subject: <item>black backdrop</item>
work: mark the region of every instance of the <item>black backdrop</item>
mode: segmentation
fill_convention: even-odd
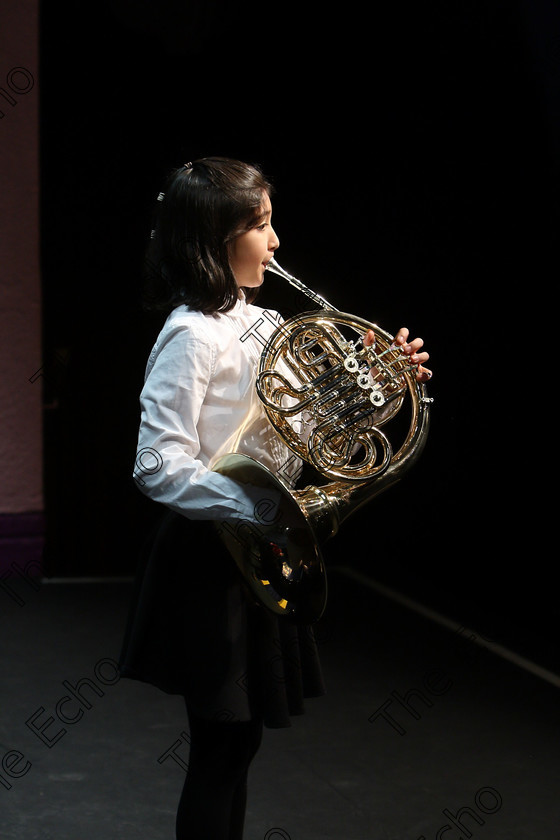
[[[44,296],[45,430],[45,483],[48,524],[46,563],[50,575],[131,574],[144,531],[157,513],[132,482],[138,419],[138,399],[146,358],[160,325],[138,308],[139,273],[153,202],[168,168],[206,154],[222,154],[260,163],[275,182],[274,223],[281,240],[279,263],[338,305],[394,331],[403,324],[425,339],[435,375],[428,391],[435,398],[429,443],[420,462],[401,484],[354,517],[324,549],[329,562],[348,561],[382,581],[506,643],[545,659],[554,646],[555,599],[552,592],[552,423],[553,381],[543,374],[554,360],[554,316],[548,294],[556,274],[545,259],[554,242],[558,149],[557,70],[560,42],[552,8],[542,1],[399,4],[387,8],[299,4],[262,7],[256,4],[108,2],[79,6],[66,2],[43,5],[41,20],[42,263]],[[293,293],[268,277],[259,304],[281,309],[293,304]]]

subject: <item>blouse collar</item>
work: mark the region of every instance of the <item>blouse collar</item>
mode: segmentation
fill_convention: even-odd
[[[229,316],[236,317],[241,317],[246,316],[249,312],[249,305],[247,304],[246,297],[244,291],[240,288],[240,295],[233,308],[226,313],[225,314]]]

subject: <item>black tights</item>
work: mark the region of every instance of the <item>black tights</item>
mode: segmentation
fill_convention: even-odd
[[[202,719],[188,709],[190,728],[190,748],[188,769],[177,813],[176,826],[176,840],[242,840],[245,817],[247,794],[247,778],[250,763],[258,751],[262,737],[262,722],[260,718],[247,722],[227,722]]]

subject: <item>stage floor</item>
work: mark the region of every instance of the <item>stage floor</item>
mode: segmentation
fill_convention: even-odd
[[[560,822],[560,725],[558,677],[515,661],[498,643],[454,623],[452,614],[443,620],[386,596],[337,570],[331,570],[329,610],[316,631],[329,694],[307,701],[306,714],[294,719],[291,729],[265,730],[263,744],[250,772],[246,840],[460,840],[524,840],[557,836]],[[2,673],[0,799],[0,837],[9,840],[173,840],[175,812],[188,760],[188,726],[181,698],[168,696],[153,687],[117,678],[115,671],[131,589],[131,582],[47,583],[36,590],[20,579],[13,578],[11,593],[1,589]],[[91,707],[77,703],[71,692],[79,688]]]

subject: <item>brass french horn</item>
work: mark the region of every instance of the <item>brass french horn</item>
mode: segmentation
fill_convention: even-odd
[[[377,325],[338,310],[271,260],[266,268],[285,279],[317,304],[320,309],[293,316],[278,326],[262,352],[256,386],[259,397],[271,423],[297,459],[310,464],[328,483],[295,491],[280,477],[246,455],[232,454],[222,457],[212,469],[236,480],[262,489],[262,504],[257,505],[252,521],[214,523],[257,601],[280,616],[290,616],[303,623],[313,623],[321,617],[327,601],[327,578],[320,545],[336,534],[343,522],[353,513],[399,481],[418,458],[424,448],[428,434],[430,399],[415,377],[417,368],[393,341],[393,337]],[[375,332],[375,345],[366,348],[362,340],[369,328]]]

